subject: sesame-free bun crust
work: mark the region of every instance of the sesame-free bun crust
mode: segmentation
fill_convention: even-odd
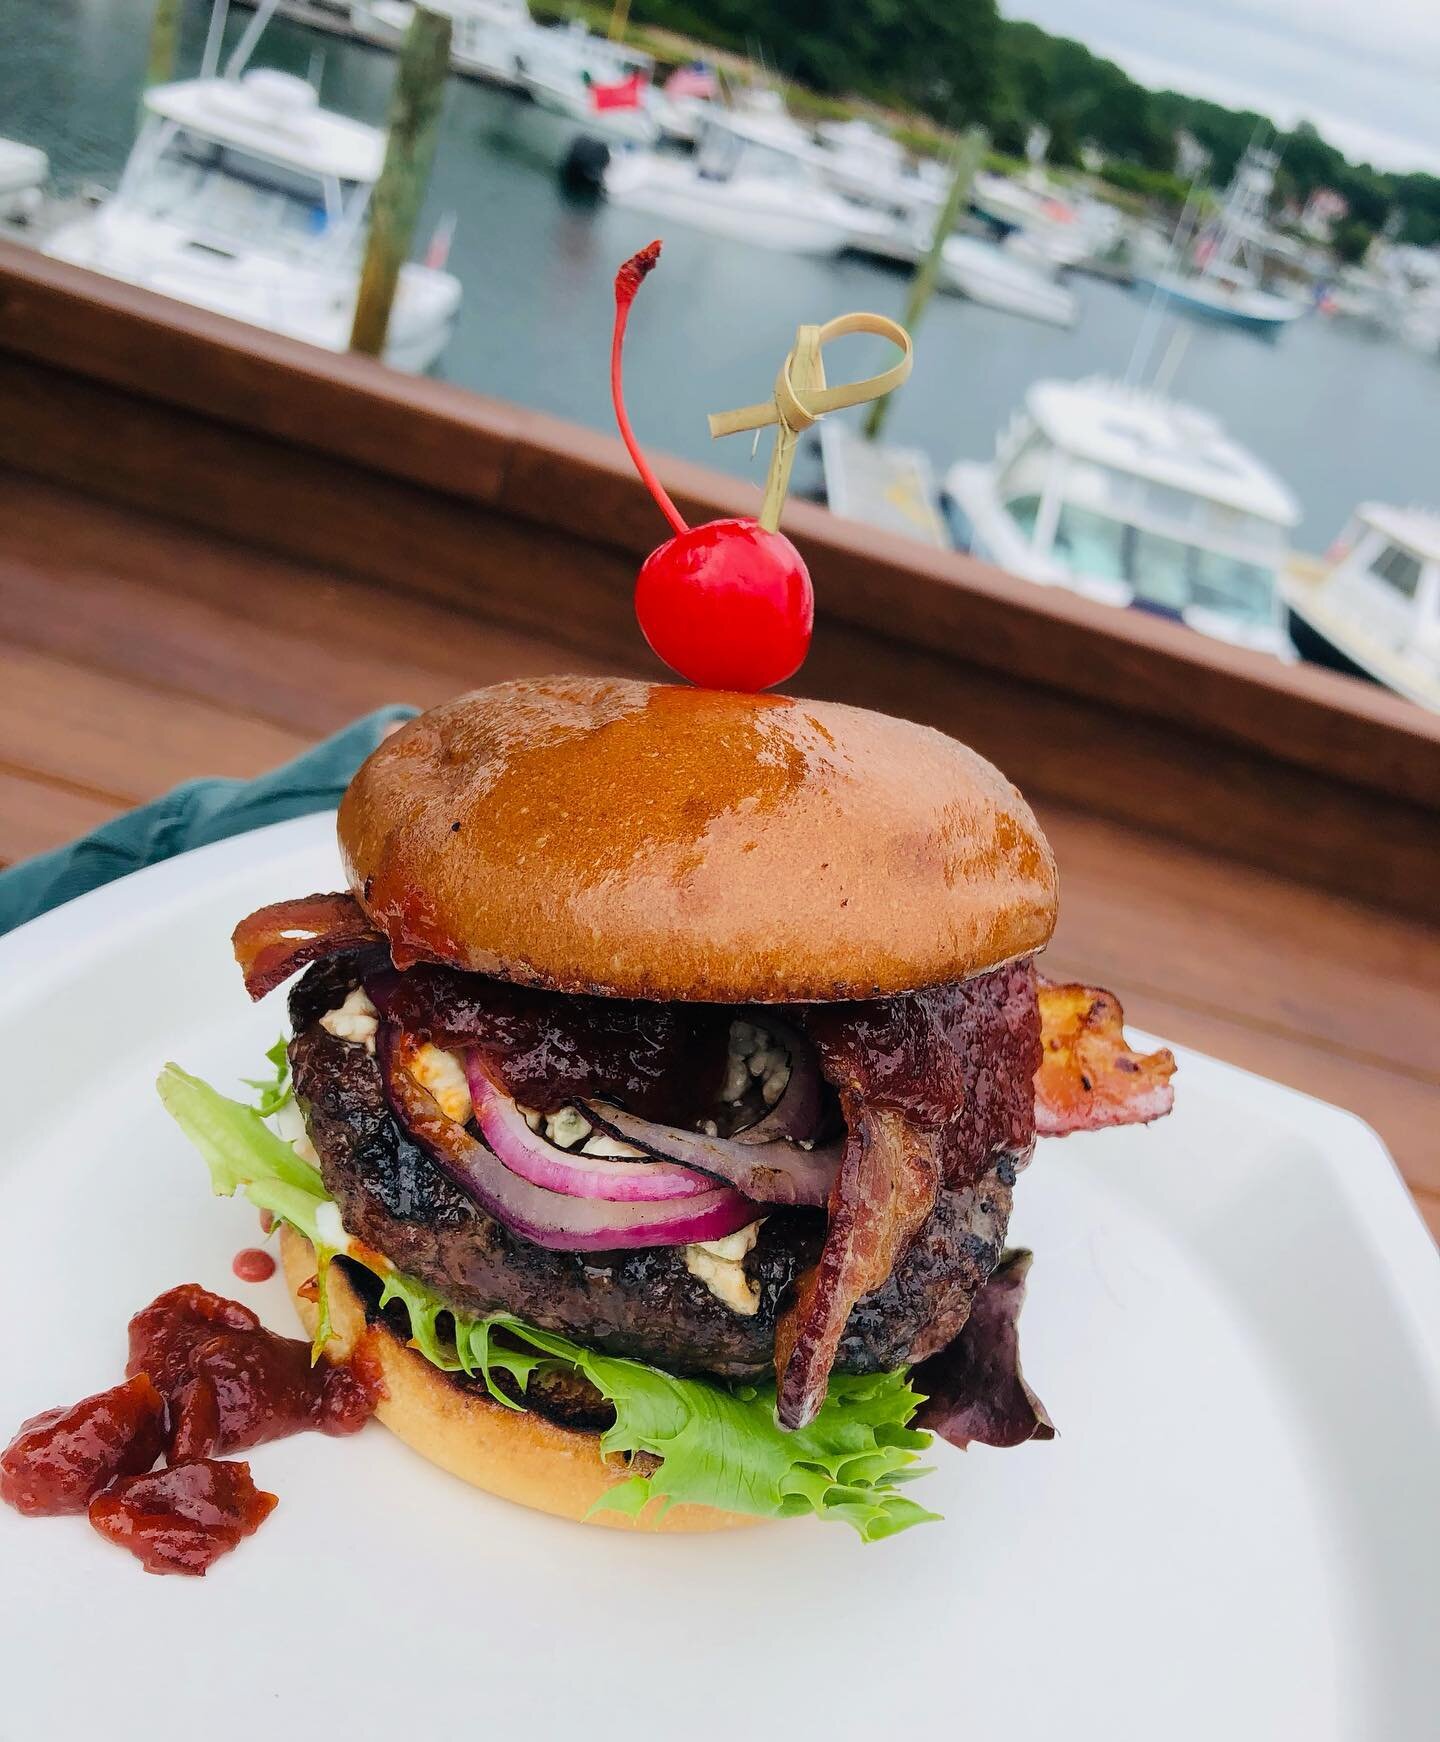
[[[586,1516],[603,1493],[630,1474],[621,1463],[608,1464],[601,1458],[598,1435],[563,1428],[533,1413],[506,1409],[477,1390],[450,1381],[381,1321],[368,1322],[363,1303],[338,1265],[330,1266],[327,1285],[334,1333],[325,1353],[333,1361],[347,1361],[357,1349],[380,1377],[385,1394],[376,1411],[377,1418],[411,1449],[461,1480],[506,1500],[576,1522],[647,1533],[698,1533],[763,1523],[761,1518],[695,1505],[675,1505],[666,1510],[653,1501],[635,1518],[614,1512]],[[309,1242],[286,1226],[280,1233],[281,1266],[294,1305],[308,1335],[314,1335],[317,1308],[300,1290],[316,1276],[315,1252]]]
[[[789,1002],[889,995],[976,974],[1043,947],[1055,926],[1055,863],[1034,816],[1016,789],[977,753],[928,727],[839,704],[586,677],[500,683],[429,710],[386,740],[359,769],[339,808],[339,839],[351,888],[403,967],[424,959],[560,991],[679,1001]]]

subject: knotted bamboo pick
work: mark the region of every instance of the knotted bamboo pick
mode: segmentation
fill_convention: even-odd
[[[913,366],[913,343],[907,330],[896,321],[875,313],[856,312],[834,318],[822,325],[802,325],[777,375],[773,396],[766,402],[708,417],[712,439],[776,424],[777,428],[758,524],[766,530],[776,532],[790,481],[799,436],[822,415],[878,399],[904,384]],[[879,374],[833,387],[827,386],[821,350],[830,340],[854,334],[868,334],[884,338],[901,350],[901,360]]]

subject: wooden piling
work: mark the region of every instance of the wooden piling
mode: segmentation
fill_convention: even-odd
[[[900,322],[912,335],[934,292],[941,266],[944,246],[969,198],[975,175],[988,147],[988,136],[983,128],[973,127],[962,136],[955,160],[954,171],[946,199],[937,217],[929,248],[912,278],[906,307]],[[865,437],[870,440],[878,439],[894,395],[887,395],[872,402],[863,427]]]
[[[143,89],[147,91],[154,86],[168,82],[174,77],[178,40],[179,23],[183,0],[156,0],[150,35]],[[143,99],[140,105],[140,123],[144,122],[145,110]]]
[[[371,200],[370,224],[349,348],[376,357],[382,356],[400,271],[409,254],[434,155],[445,85],[450,63],[451,19],[416,5],[400,53],[390,111],[385,161]]]

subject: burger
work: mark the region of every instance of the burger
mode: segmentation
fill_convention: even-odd
[[[489,1492],[567,1518],[648,1530],[699,1530],[813,1514],[877,1539],[932,1517],[908,1486],[931,1439],[1011,1446],[1055,1431],[1020,1369],[1016,1325],[1031,1255],[1006,1248],[1012,1197],[1038,1136],[1153,1118],[1169,1109],[1171,1057],[1132,1052],[1109,994],[1041,981],[1034,966],[1056,923],[1056,863],[1030,807],[992,764],[936,730],[835,703],[586,677],[500,683],[414,718],[361,766],[338,811],[346,889],[263,907],[236,927],[234,949],[252,998],[289,983],[290,1035],[248,1104],[167,1066],[160,1092],[209,1163],[217,1191],[244,1194],[278,1226],[284,1277],[319,1356],[336,1363],[366,1358],[381,1377],[380,1420],[424,1457]]]

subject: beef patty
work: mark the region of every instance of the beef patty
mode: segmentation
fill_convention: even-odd
[[[815,1261],[824,1237],[825,1215],[818,1210],[782,1209],[768,1213],[744,1268],[759,1292],[759,1309],[750,1317],[735,1313],[685,1268],[683,1250],[671,1246],[579,1255],[545,1249],[515,1235],[473,1203],[401,1129],[389,1111],[375,1059],[360,1045],[333,1037],[317,1020],[360,980],[363,964],[353,960],[322,964],[308,971],[291,994],[293,1078],[327,1187],[338,1205],[346,1228],[454,1307],[471,1314],[505,1311],[610,1353],[640,1359],[670,1371],[753,1378],[772,1373],[775,1321],[795,1278]],[[955,1336],[1002,1252],[1018,1156],[1012,1149],[996,1148],[971,1184],[941,1189],[934,1211],[883,1286],[860,1299],[851,1314],[834,1367],[845,1373],[885,1372],[934,1352]]]

